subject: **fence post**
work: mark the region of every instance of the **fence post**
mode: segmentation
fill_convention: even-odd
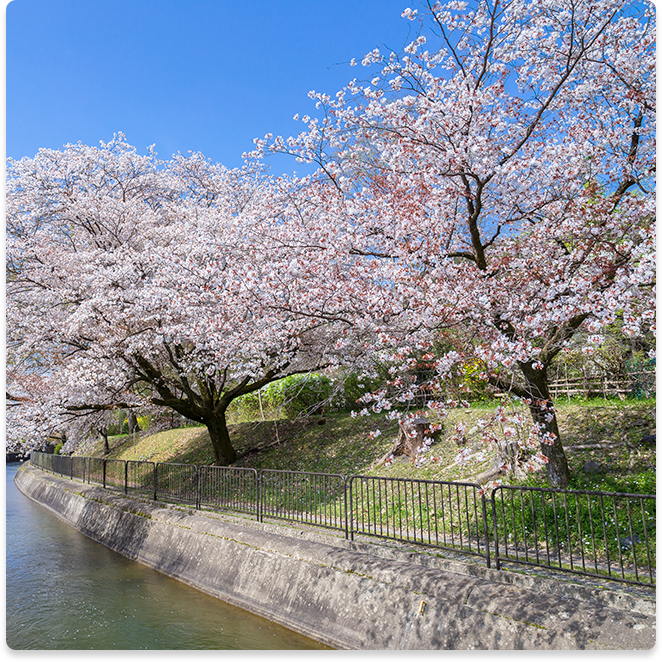
[[[69,456],[70,470],[70,480],[73,480],[73,456]]]
[[[124,482],[124,489],[125,495],[128,495],[128,461],[125,461]]]
[[[493,519],[494,539],[495,548],[494,552],[495,558],[495,568],[498,570],[501,570],[500,563],[498,544],[498,533],[497,516],[495,500],[495,496],[497,488],[493,488],[491,495],[492,515]]]
[[[352,483],[355,476],[349,476],[349,514],[347,518],[347,523],[346,525],[349,531],[349,539],[353,541],[354,540],[353,521],[353,516]],[[347,498],[347,489],[346,491],[346,500]]]
[[[158,462],[154,462],[153,479],[153,498],[156,502],[157,498],[157,489],[158,471],[157,466],[158,468]]]
[[[256,478],[256,499],[257,521],[262,523],[263,519],[262,512],[263,514],[262,501],[263,496],[262,483],[262,473],[261,469],[258,473],[257,469],[255,474]]]
[[[485,494],[484,493],[481,495],[483,516],[484,528],[485,541],[486,555],[486,560],[487,568],[491,568],[491,561],[489,545],[488,523],[487,520],[487,511]]]
[[[349,532],[347,512],[347,484],[346,477],[343,476],[343,502],[344,500],[343,509],[344,510],[343,514],[345,522],[345,539],[348,540],[349,538]]]
[[[103,480],[103,488],[106,489],[106,467],[107,461],[108,460],[104,459],[102,460],[103,466],[102,474]]]
[[[196,480],[195,478],[196,486],[196,498],[195,505],[196,509],[200,509],[201,498],[200,489],[200,474],[198,466],[196,464]]]
[[[262,515],[262,484],[260,480],[260,472],[256,469],[254,469],[255,473],[255,507],[257,519],[258,523]]]

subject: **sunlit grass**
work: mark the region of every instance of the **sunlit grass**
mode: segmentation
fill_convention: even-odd
[[[235,464],[260,469],[283,469],[346,475],[361,474],[433,480],[469,480],[489,466],[491,459],[469,466],[458,465],[455,461],[459,449],[450,440],[453,424],[462,420],[470,426],[484,416],[495,403],[483,403],[479,406],[451,411],[443,432],[427,455],[425,465],[416,466],[407,458],[401,458],[388,467],[376,463],[392,446],[398,431],[397,423],[376,415],[352,418],[349,413],[332,413],[325,416],[299,420],[255,421],[229,425],[231,437],[239,455],[251,451]],[[645,492],[654,489],[655,465],[655,447],[638,443],[644,435],[655,431],[655,400],[619,401],[595,400],[557,405],[560,430],[573,477],[571,488]],[[188,426],[154,434],[146,433],[109,437],[110,458],[205,465],[214,464],[214,457],[206,427]],[[603,472],[587,475],[582,468],[591,458],[605,467]],[[585,446],[602,442],[617,444],[609,448],[574,450],[574,446]],[[545,485],[544,474],[529,477],[527,484]],[[102,456],[102,446],[99,441],[88,454]],[[382,435],[373,440],[368,434],[379,429]]]

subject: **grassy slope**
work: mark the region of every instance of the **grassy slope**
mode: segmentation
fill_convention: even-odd
[[[378,416],[354,419],[345,413],[328,415],[324,425],[319,425],[316,418],[298,421],[273,421],[237,424],[230,427],[236,450],[241,454],[249,448],[259,448],[238,461],[237,466],[347,474],[361,473],[443,480],[467,480],[480,471],[479,465],[469,468],[453,465],[458,448],[447,441],[448,432],[444,433],[429,453],[440,458],[439,462],[417,467],[404,458],[387,467],[380,466],[371,470],[370,466],[390,449],[397,433],[397,425]],[[590,403],[557,405],[560,428],[573,477],[573,487],[651,493],[655,485],[655,447],[639,444],[643,436],[655,431],[655,401],[625,403],[595,401]],[[110,439],[111,458],[206,465],[214,462],[206,427],[186,427],[137,438],[115,437]],[[451,420],[465,420],[469,425],[485,415],[485,409],[477,408],[452,412]],[[573,450],[573,446],[609,442],[622,442],[626,435],[630,443],[606,449]],[[605,471],[587,475],[581,468],[591,459],[604,466]],[[374,441],[369,438],[368,433],[379,428],[383,434]],[[97,445],[88,454],[100,456],[102,447]],[[536,476],[534,482],[544,484],[543,476]]]

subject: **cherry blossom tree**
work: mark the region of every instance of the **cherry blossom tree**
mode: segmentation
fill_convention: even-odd
[[[318,166],[317,182],[326,180],[345,200],[327,217],[347,257],[355,266],[359,255],[371,268],[370,289],[380,282],[384,295],[363,310],[386,345],[395,346],[406,370],[426,352],[435,374],[426,384],[395,377],[392,386],[406,382],[407,397],[442,389],[445,380],[477,358],[484,379],[500,391],[513,394],[529,406],[540,451],[535,457],[546,464],[550,483],[563,488],[570,477],[547,380],[550,364],[578,330],[590,334],[586,352],[601,343],[601,330],[618,319],[627,334],[635,335],[654,323],[655,24],[652,3],[622,0],[477,0],[452,2],[424,2],[421,15],[408,8],[402,15],[420,29],[403,54],[370,51],[360,63],[374,72],[364,83],[355,80],[334,96],[311,92],[322,117],[304,116],[302,133],[288,139],[268,135],[258,141],[253,157],[281,151]],[[381,410],[387,396],[379,392],[371,400]],[[436,351],[442,340],[453,345],[451,351]],[[430,404],[442,411],[446,405],[439,400]],[[522,443],[530,452],[531,440],[527,436]]]
[[[207,426],[217,463],[232,463],[236,456],[225,421],[225,411],[232,400],[287,375],[319,369],[331,360],[335,339],[346,325],[342,320],[293,315],[279,300],[315,295],[298,283],[301,278],[286,249],[259,228],[275,226],[289,205],[285,184],[273,185],[253,169],[228,170],[195,154],[160,163],[153,151],[142,157],[120,136],[98,148],[72,144],[59,151],[42,149],[36,157],[8,163],[7,219],[9,396],[13,404],[9,427],[12,438],[39,441],[45,433],[85,414],[146,405],[169,409]]]

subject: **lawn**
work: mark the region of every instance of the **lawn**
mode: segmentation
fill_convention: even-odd
[[[470,427],[487,414],[488,406],[475,405],[470,408],[452,411],[444,430],[429,452],[427,464],[416,466],[407,458],[400,458],[388,467],[374,464],[390,449],[397,434],[397,423],[378,416],[352,418],[349,413],[334,413],[309,419],[247,422],[230,425],[231,437],[240,457],[235,466],[343,474],[361,474],[439,480],[471,480],[491,461],[463,466],[455,462],[458,449],[450,439],[453,422],[463,421]],[[572,474],[571,488],[652,493],[655,489],[655,444],[641,443],[644,436],[655,432],[655,400],[615,401],[594,400],[557,405],[559,426]],[[204,465],[213,464],[213,455],[206,427],[188,426],[154,434],[143,432],[134,438],[128,435],[109,438],[111,458]],[[546,486],[544,475],[538,473],[527,480],[527,484]],[[101,456],[101,447],[98,443],[89,454]],[[371,440],[369,433],[381,429],[381,436]]]

